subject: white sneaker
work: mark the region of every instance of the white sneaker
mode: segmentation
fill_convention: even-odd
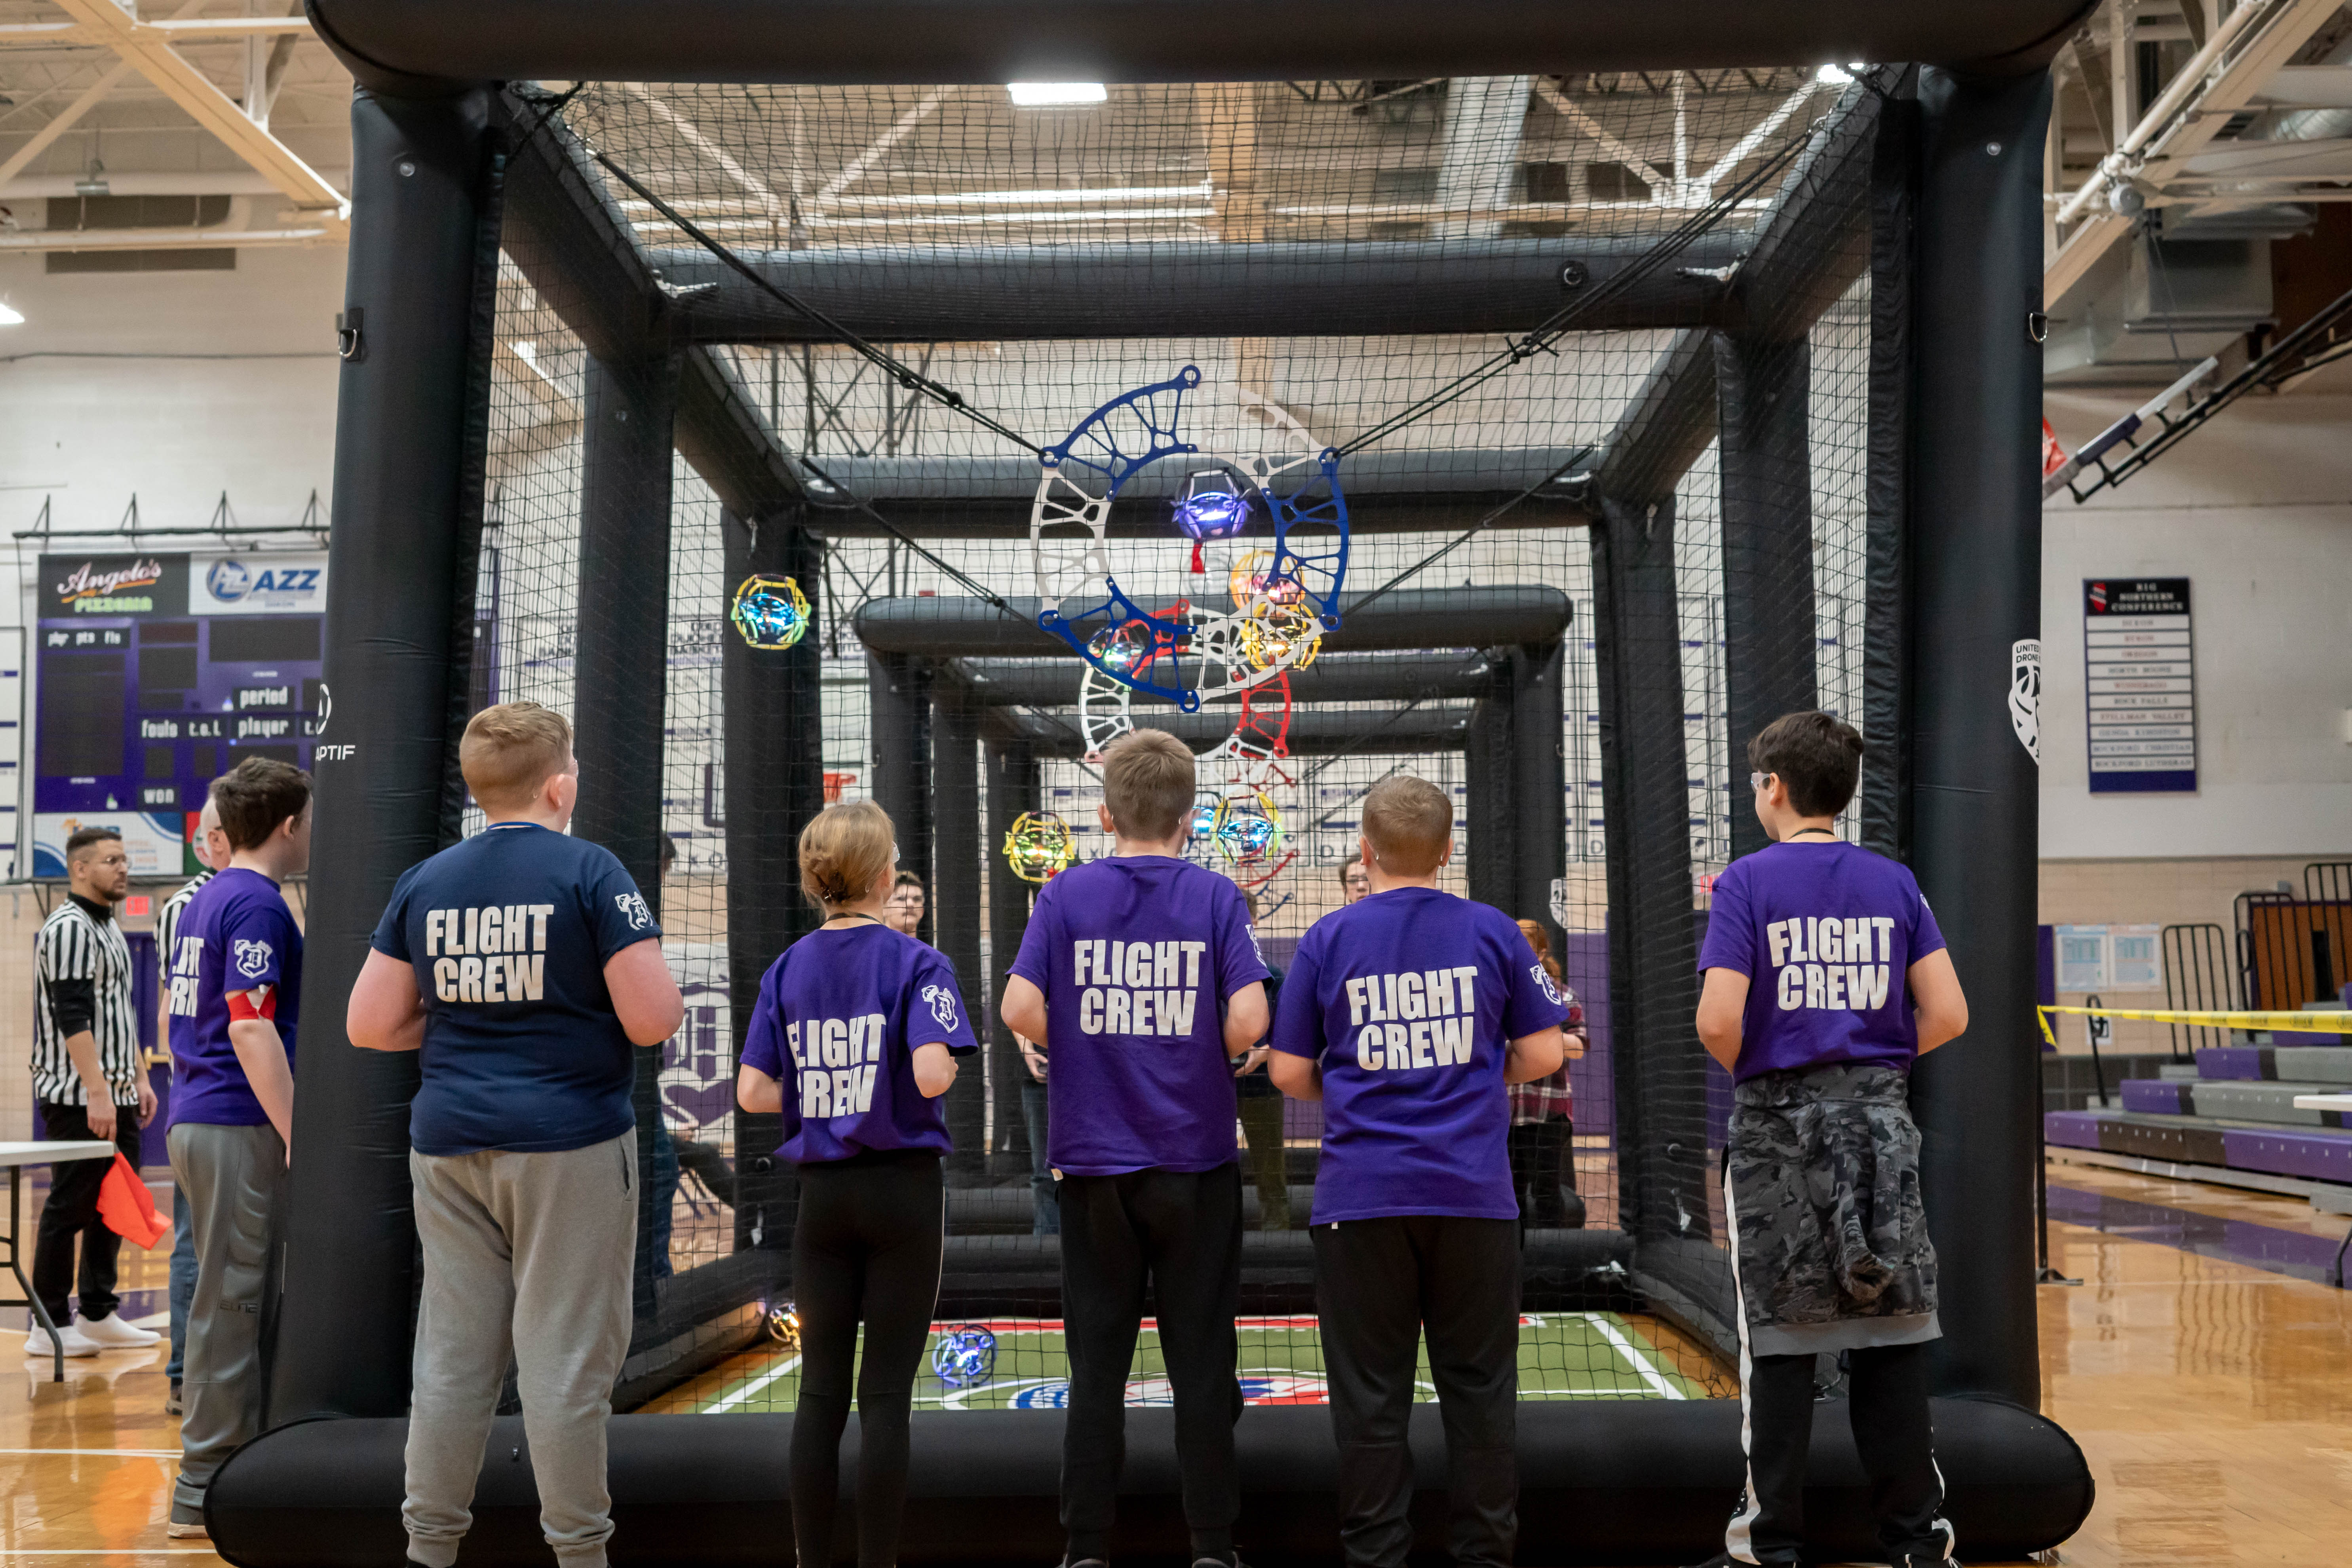
[[[121,1319],[119,1312],[101,1318],[79,1320],[72,1327],[87,1342],[102,1349],[133,1348],[151,1346],[160,1342],[161,1336],[152,1331],[138,1328]]]
[[[63,1354],[70,1359],[99,1354],[100,1345],[84,1337],[77,1324],[68,1324],[58,1337],[62,1342]],[[48,1331],[36,1325],[27,1333],[25,1352],[27,1357],[53,1358],[57,1348]]]

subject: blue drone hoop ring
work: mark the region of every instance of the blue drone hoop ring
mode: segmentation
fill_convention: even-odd
[[[1062,443],[1045,448],[1040,458],[1045,471],[1033,515],[1033,549],[1045,600],[1037,625],[1070,646],[1087,663],[1124,686],[1161,698],[1190,713],[1201,708],[1198,676],[1186,677],[1195,623],[1151,614],[1121,588],[1103,550],[1108,508],[1136,472],[1166,457],[1200,454],[1201,448],[1179,434],[1188,395],[1202,384],[1199,367],[1188,364],[1177,376],[1120,395],[1092,412]],[[1327,630],[1337,628],[1349,547],[1347,506],[1337,478],[1338,451],[1328,447],[1313,458],[1313,474],[1286,494],[1279,487],[1285,473],[1298,464],[1218,458],[1263,498],[1275,531],[1273,567],[1265,582],[1295,584]],[[1085,525],[1092,537],[1083,544],[1057,534],[1051,542],[1060,553],[1079,543],[1079,559],[1099,571],[1099,597],[1090,591],[1083,606],[1067,611],[1047,580],[1045,562],[1049,498],[1056,479],[1085,504],[1075,507],[1055,500],[1051,526]],[[1107,627],[1136,626],[1152,641],[1156,656],[1139,670],[1122,670],[1107,665],[1091,645]],[[1320,526],[1337,532],[1326,548],[1303,548],[1290,537],[1295,528]],[[1105,487],[1097,498],[1066,477],[1072,467],[1090,471]]]

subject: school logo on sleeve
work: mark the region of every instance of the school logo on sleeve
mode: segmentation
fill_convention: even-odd
[[[258,978],[269,971],[273,956],[273,949],[267,942],[253,940],[236,940],[233,944],[233,957],[238,973],[248,978]]]
[[[626,920],[631,930],[648,930],[655,924],[648,905],[640,894],[635,892],[615,896],[614,901],[620,912]]]
[[[1566,1005],[1567,999],[1554,983],[1540,963],[1530,964],[1530,973],[1548,1000],[1557,1005]]]
[[[953,991],[949,987],[934,984],[924,986],[920,994],[929,1007],[932,1015],[941,1028],[950,1030],[957,1028],[957,1000]]]

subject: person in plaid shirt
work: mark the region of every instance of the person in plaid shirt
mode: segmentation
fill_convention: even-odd
[[[1556,1073],[1510,1088],[1512,1116],[1508,1147],[1515,1187],[1518,1195],[1522,1233],[1530,1225],[1557,1228],[1582,1228],[1586,1215],[1584,1202],[1575,1190],[1573,1157],[1573,1098],[1566,1060]],[[1563,983],[1560,966],[1550,952],[1548,935],[1539,921],[1520,919],[1517,923],[1556,987],[1568,998],[1570,1017],[1565,1028],[1567,1059],[1579,1059],[1585,1054],[1587,1037],[1582,1005]]]

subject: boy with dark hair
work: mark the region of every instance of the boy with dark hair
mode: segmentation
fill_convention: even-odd
[[[1879,1516],[1881,1547],[1895,1568],[1949,1563],[1954,1542],[1934,1458],[1927,1379],[1927,1345],[1937,1338],[1936,1257],[1925,1226],[1916,1175],[1920,1140],[1906,1106],[1910,1064],[1966,1029],[1967,1005],[1937,925],[1908,869],[1837,837],[1834,822],[1855,791],[1864,742],[1853,728],[1822,712],[1797,712],[1769,724],[1748,746],[1756,815],[1774,844],[1731,864],[1717,879],[1699,965],[1706,976],[1696,1025],[1706,1050],[1734,1076],[1734,1106],[1727,1136],[1725,1194],[1739,1312],[1746,1489],[1715,1563],[1795,1564],[1806,1555],[1802,1504],[1818,1353],[1846,1352],[1851,1384],[1850,1417]],[[1843,1221],[1857,1210],[1872,1217],[1859,1247]]]
[[[1070,1373],[1061,1510],[1071,1568],[1106,1561],[1122,1461],[1125,1384],[1150,1289],[1174,1400],[1178,1461],[1195,1567],[1233,1568],[1238,1488],[1232,1428],[1242,1405],[1235,1368],[1242,1203],[1235,1138],[1236,1100],[1232,1063],[1266,1034],[1265,977],[1241,892],[1231,880],[1182,859],[1198,785],[1192,753],[1166,732],[1138,729],[1105,748],[1100,825],[1115,840],[1112,856],[1065,871],[1042,889],[1006,984],[1001,1016],[1009,1028],[1051,1051],[1048,1160],[1060,1179],[1061,1258]]]
[[[310,845],[310,775],[274,758],[247,758],[211,786],[230,861],[197,892],[174,928],[168,1002],[175,1076],[168,1142],[175,1182],[187,1199],[198,1264],[183,1362],[183,1465],[173,1497],[168,1532],[173,1538],[202,1537],[205,1489],[228,1453],[260,1432],[263,1351],[260,1333],[272,1208],[289,1161],[303,939],[279,889],[284,879],[307,869]]]
[[[425,1273],[416,1333],[403,1514],[412,1564],[451,1568],[467,1530],[486,1441],[511,1354],[547,1538],[561,1568],[603,1568],[613,1527],[606,1482],[605,1420],[629,1340],[639,1182],[634,1104],[635,1047],[656,1046],[675,1034],[684,1012],[651,907],[611,851],[567,834],[580,784],[569,722],[537,703],[515,701],[476,713],[460,742],[460,771],[488,821],[485,830],[406,870],[397,882],[347,1008],[347,1036],[361,1049],[421,1052],[419,1088],[411,1106],[409,1164]]]
[[[1451,849],[1454,808],[1446,794],[1417,777],[1391,775],[1366,796],[1359,850],[1372,891],[1309,928],[1286,974],[1273,1038],[1273,1081],[1289,1096],[1325,1102],[1325,1134],[1311,1218],[1320,1331],[1339,1459],[1340,1539],[1349,1565],[1402,1568],[1412,1543],[1412,1460],[1406,1436],[1422,1336],[1444,1415],[1453,1513],[1450,1549],[1455,1564],[1508,1568],[1517,1537],[1516,1409],[1519,1291],[1518,1206],[1507,1154],[1510,1108],[1505,1088],[1559,1070],[1568,1006],[1510,918],[1438,889]]]

